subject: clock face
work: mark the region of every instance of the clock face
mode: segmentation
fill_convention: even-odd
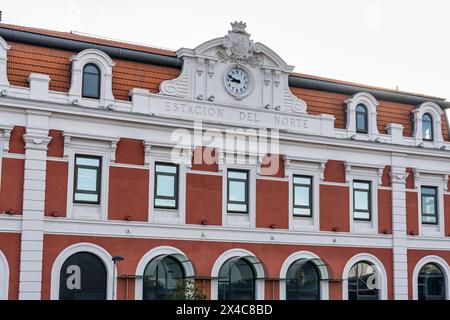
[[[249,90],[251,82],[251,78],[247,71],[242,68],[236,67],[228,71],[225,76],[225,84],[228,90],[233,94],[237,96],[241,96],[247,94]]]

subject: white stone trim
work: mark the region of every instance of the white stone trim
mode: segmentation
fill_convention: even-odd
[[[361,136],[367,136],[369,140],[376,138],[379,134],[377,126],[377,110],[378,102],[375,97],[368,93],[364,92],[359,92],[351,97],[345,101],[346,105],[346,129],[350,137],[351,136],[355,135],[355,137]],[[368,134],[362,134],[356,133],[356,107],[361,104],[364,105],[367,111],[368,130]]]
[[[71,77],[71,85],[68,94],[71,102],[76,105],[81,105],[89,107],[108,107],[112,108],[115,102],[112,90],[112,69],[115,64],[111,58],[105,53],[96,49],[85,49],[76,55],[71,57],[70,60],[72,62]],[[100,99],[91,99],[82,97],[82,92],[83,70],[84,66],[90,63],[95,64],[99,69],[101,74],[100,89]]]
[[[8,262],[5,256],[1,250],[0,251],[0,300],[8,300],[9,292],[9,267]]]
[[[309,260],[316,259],[320,259],[320,257],[315,254],[311,252],[305,251],[300,251],[292,254],[284,261],[280,271],[279,296],[279,300],[286,300],[286,280],[281,279],[286,279],[288,268],[295,262],[301,259],[305,259]],[[329,300],[329,288],[328,281],[320,280],[320,300]],[[320,275],[320,279],[329,279],[330,276],[325,268],[318,268]]]
[[[355,255],[349,259],[344,268],[342,276],[342,294],[343,300],[348,300],[348,275],[350,270],[355,264],[359,262],[366,261],[372,264],[376,270],[380,278],[379,277],[380,282],[379,295],[380,300],[387,300],[388,296],[387,290],[387,286],[388,280],[385,268],[381,261],[375,256],[371,254],[365,253],[361,253]]]
[[[159,256],[164,255],[171,255],[176,254],[184,256],[188,259],[187,255],[183,252],[175,247],[167,246],[161,246],[152,249],[145,254],[138,263],[135,274],[138,276],[142,276],[144,273],[146,267],[151,260]],[[136,278],[135,283],[135,300],[143,300],[143,278]],[[188,265],[190,269],[188,270],[184,270],[186,274],[195,274],[195,269],[191,262]]]
[[[428,147],[433,147],[438,148],[445,144],[444,143],[442,132],[442,119],[443,111],[436,103],[432,102],[425,102],[412,111],[414,118],[414,130],[413,135],[416,145]],[[433,141],[423,141],[422,132],[422,118],[425,113],[429,113],[432,117],[433,123]]]
[[[8,51],[11,47],[1,36],[0,39],[0,88],[9,86],[9,83],[7,75],[7,57]]]
[[[107,290],[106,294],[107,300],[113,300],[113,284],[114,282],[113,277],[114,272],[117,275],[117,271],[113,272],[115,266],[112,260],[112,256],[103,248],[97,245],[90,243],[76,243],[64,249],[57,257],[53,263],[51,271],[51,275],[50,300],[59,300],[60,271],[64,263],[68,258],[74,254],[81,252],[87,252],[91,253],[95,255],[102,260],[103,264],[104,263],[107,275]]]
[[[430,255],[422,258],[415,266],[412,275],[412,286],[413,300],[418,300],[418,276],[423,266],[429,263],[433,263],[439,266],[443,273],[445,278],[446,300],[450,300],[450,287],[449,283],[450,277],[450,267],[446,261],[442,258],[438,256],[434,255]]]
[[[230,259],[234,257],[253,257],[258,259],[253,253],[247,250],[239,248],[234,248],[236,249],[231,249],[221,254],[216,260],[212,268],[211,275],[211,300],[218,300],[218,278],[220,270],[224,263]],[[262,265],[258,264],[260,265],[253,266],[255,269],[257,280],[255,280],[255,296],[256,300],[264,300],[265,296],[265,289],[264,291],[265,283],[265,273]]]

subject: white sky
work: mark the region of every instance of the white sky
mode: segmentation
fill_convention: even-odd
[[[275,51],[289,64],[294,65],[297,72],[392,88],[398,87],[402,90],[444,97],[450,100],[450,1],[429,0],[425,1],[387,1],[347,0],[335,1],[317,0],[313,1],[263,0],[200,0],[192,1],[169,0],[149,1],[129,0],[125,1],[101,0],[56,1],[46,0],[33,1],[5,0],[0,5],[3,15],[3,22],[64,31],[76,30],[82,32],[172,49],[183,47],[192,48],[209,39],[225,35],[231,21],[240,20],[247,22],[247,30],[255,41],[264,43]]]

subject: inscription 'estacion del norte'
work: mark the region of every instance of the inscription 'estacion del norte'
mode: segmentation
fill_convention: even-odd
[[[267,112],[262,112],[253,110],[247,111],[236,110],[235,108],[227,107],[219,107],[203,105],[165,101],[163,112],[167,115],[179,115],[195,117],[205,120],[217,120],[236,123],[259,126],[264,126],[272,128],[305,130],[310,128],[310,121],[300,116],[279,115]]]

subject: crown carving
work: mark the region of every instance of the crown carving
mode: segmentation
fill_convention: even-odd
[[[236,33],[241,33],[246,34],[246,30],[247,24],[246,23],[241,21],[239,22],[236,21],[231,23],[232,31]]]

